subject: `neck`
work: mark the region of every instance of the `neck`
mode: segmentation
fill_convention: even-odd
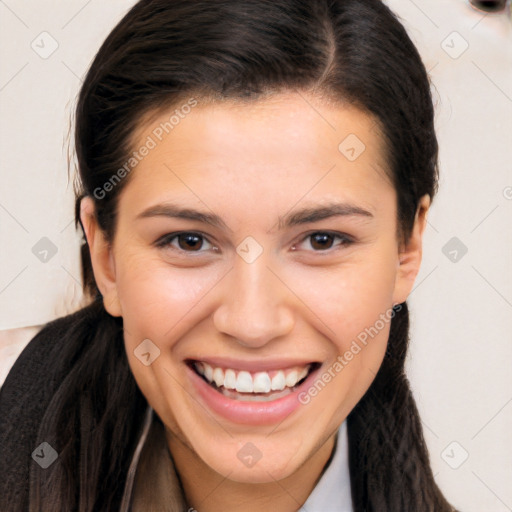
[[[251,512],[266,512],[270,510],[282,512],[296,512],[305,502],[317,483],[327,462],[333,452],[336,436],[336,432],[303,464],[291,475],[281,480],[267,483],[242,483],[233,481],[223,476],[204,463],[193,450],[184,444],[167,430],[167,440],[174,462],[185,492],[185,499],[190,511],[195,510],[199,512],[238,512],[242,506],[249,504]]]

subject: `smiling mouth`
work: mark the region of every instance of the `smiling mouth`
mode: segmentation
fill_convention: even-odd
[[[313,362],[306,365],[293,367],[281,370],[251,372],[242,370],[214,367],[203,361],[190,360],[187,363],[190,368],[211,387],[226,397],[234,400],[262,402],[276,400],[292,393],[307,379],[310,374],[320,366],[320,362]]]

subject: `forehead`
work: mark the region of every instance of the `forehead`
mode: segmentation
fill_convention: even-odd
[[[290,208],[303,197],[318,203],[335,199],[357,200],[369,208],[378,206],[384,195],[394,199],[394,191],[386,171],[385,147],[378,125],[373,117],[352,106],[331,103],[304,94],[288,93],[253,102],[229,101],[201,104],[180,110],[180,104],[156,115],[140,125],[134,136],[134,151],[146,146],[151,147],[135,166],[123,196],[143,207],[153,202],[175,199],[197,202],[201,200],[211,208],[228,204],[247,208],[248,204],[254,208],[265,203]]]

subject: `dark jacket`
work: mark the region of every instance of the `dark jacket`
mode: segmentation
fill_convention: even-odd
[[[28,510],[29,473],[31,465],[36,463],[32,458],[32,454],[36,448],[36,439],[41,420],[50,401],[66,373],[66,368],[52,368],[52,378],[48,378],[48,370],[56,353],[60,350],[70,323],[70,316],[55,320],[42,328],[24,349],[13,365],[0,391],[0,512],[9,512],[5,500],[10,493],[20,505],[19,510]]]

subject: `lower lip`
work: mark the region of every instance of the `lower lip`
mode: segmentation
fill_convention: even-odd
[[[311,372],[303,383],[293,391],[287,395],[281,398],[266,402],[252,402],[239,400],[228,398],[208,384],[191,368],[187,364],[187,372],[194,388],[199,396],[201,403],[218,415],[234,423],[256,425],[272,425],[282,422],[285,418],[293,413],[301,404],[299,400],[298,395],[309,387],[310,383],[318,372],[319,368]]]

